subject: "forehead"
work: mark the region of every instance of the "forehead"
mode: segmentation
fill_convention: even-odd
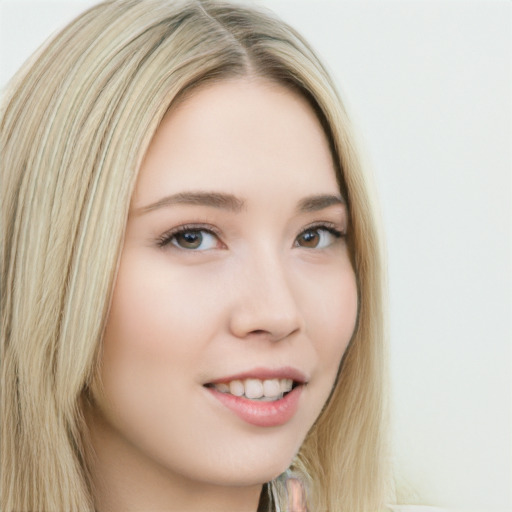
[[[204,86],[169,110],[156,132],[143,162],[134,198],[135,203],[157,200],[159,194],[192,189],[201,189],[225,191],[245,196],[264,187],[270,193],[278,189],[293,189],[297,194],[308,195],[338,190],[334,166],[328,140],[316,115],[306,99],[296,92],[277,84],[259,79],[240,78]]]

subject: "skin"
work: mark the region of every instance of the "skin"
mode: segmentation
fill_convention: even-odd
[[[259,78],[246,77],[203,86],[167,113],[147,152],[133,196],[122,256],[104,339],[100,380],[93,386],[93,406],[86,412],[95,454],[92,469],[99,511],[256,511],[262,484],[286,470],[329,396],[342,357],[354,329],[357,309],[356,281],[345,239],[317,226],[318,222],[346,233],[348,218],[344,202],[335,201],[305,212],[297,210],[303,199],[318,195],[340,197],[327,139],[311,107],[297,93]],[[274,368],[293,366],[306,376],[296,413],[284,425],[265,427],[248,424],[212,396],[204,384],[257,367]],[[236,205],[224,202],[216,204],[185,204],[163,198],[191,192],[230,194],[236,197]],[[292,481],[288,486],[291,510],[305,510],[300,483]],[[189,230],[185,238],[168,232],[185,224]],[[199,232],[202,239],[197,247],[185,241],[197,241]]]

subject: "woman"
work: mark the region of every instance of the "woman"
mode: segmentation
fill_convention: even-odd
[[[328,74],[299,34],[271,15],[249,8],[211,1],[107,1],[81,15],[50,42],[11,82],[4,101],[2,127],[4,240],[2,264],[3,357],[2,510],[305,510],[382,511],[388,498],[385,438],[385,382],[379,250],[367,186],[354,149],[348,120]]]

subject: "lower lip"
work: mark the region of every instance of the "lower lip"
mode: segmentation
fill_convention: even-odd
[[[206,388],[212,395],[244,421],[252,425],[263,427],[273,427],[283,425],[289,421],[297,411],[303,386],[299,385],[281,399],[270,402],[251,400],[243,397],[239,397],[226,393],[221,392],[213,388]]]

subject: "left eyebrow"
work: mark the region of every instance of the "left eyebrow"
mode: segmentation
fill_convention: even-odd
[[[175,205],[195,205],[224,209],[239,212],[244,208],[244,201],[231,194],[227,194],[207,191],[193,191],[189,192],[183,192],[165,197],[149,205],[142,207],[136,209],[136,213],[141,214],[149,212],[163,207],[167,207]]]
[[[338,195],[325,195],[316,195],[307,197],[301,200],[298,204],[297,210],[302,213],[314,212],[322,210],[334,205],[340,205],[345,207],[346,203],[342,197]]]

